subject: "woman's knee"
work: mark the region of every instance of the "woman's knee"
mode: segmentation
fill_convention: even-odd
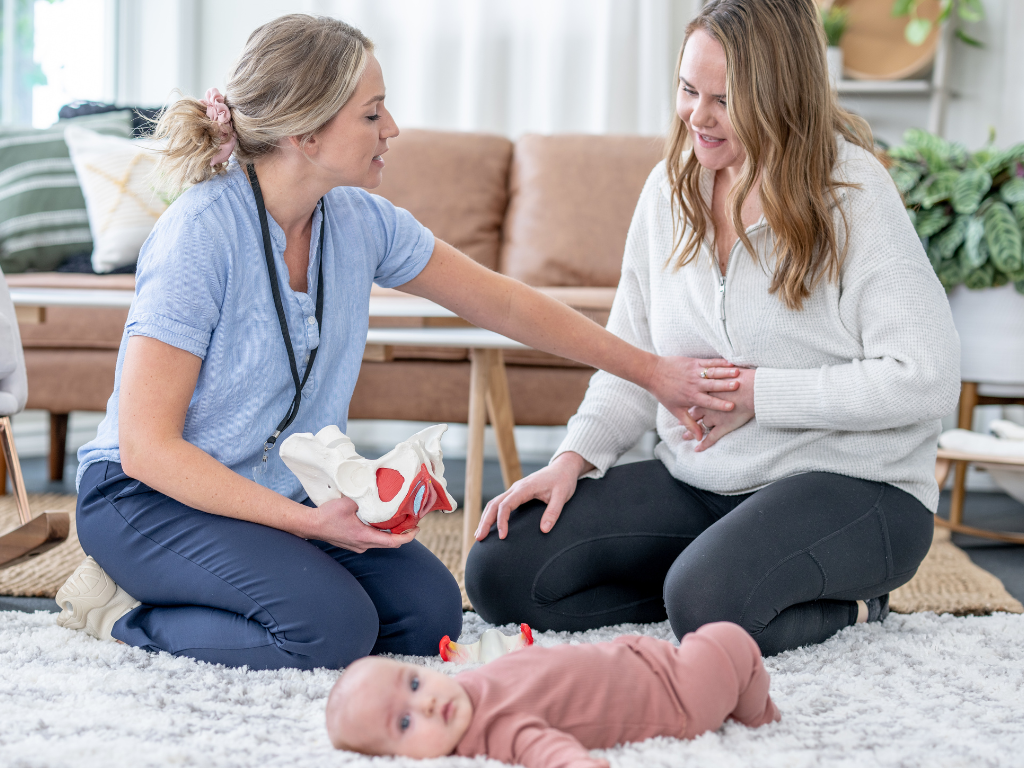
[[[278,641],[303,662],[296,665],[304,669],[325,668],[338,669],[346,666],[355,660],[370,654],[378,638],[380,623],[377,611],[373,603],[366,594],[323,599],[317,610],[309,611],[298,621],[306,626],[296,626],[274,633]]]
[[[663,591],[666,611],[672,630],[678,639],[712,622],[732,622],[753,635],[757,627],[747,626],[742,619],[743,610],[737,610],[735,595],[730,587],[728,575],[720,569],[703,568],[701,562],[692,562],[683,554],[673,565],[666,576]]]
[[[532,576],[523,572],[515,539],[499,540],[496,532],[492,532],[485,540],[474,544],[467,559],[465,571],[465,581],[467,593],[475,611],[487,621],[499,625],[522,620],[524,597],[528,598],[529,586]]]

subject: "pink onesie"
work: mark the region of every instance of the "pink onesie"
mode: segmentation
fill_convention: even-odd
[[[473,703],[473,719],[453,754],[464,756],[486,755],[493,759],[538,768],[589,768],[597,764],[587,751],[659,736],[690,738],[719,727],[729,717],[752,727],[779,720],[779,711],[769,696],[769,676],[763,665],[758,646],[744,630],[733,623],[712,623],[684,636],[680,647],[649,637],[625,636],[608,643],[527,648],[456,676]]]

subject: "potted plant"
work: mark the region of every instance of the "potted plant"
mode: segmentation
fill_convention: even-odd
[[[849,21],[849,10],[830,2],[820,8],[820,12],[827,42],[827,63],[830,79],[835,89],[842,79],[843,71],[843,50],[839,47],[841,39],[847,28]]]
[[[961,376],[966,381],[1024,385],[1024,162],[1024,143],[1000,151],[992,141],[973,154],[961,144],[948,141],[918,129],[906,131],[903,144],[886,150],[892,161],[890,170],[930,261],[947,292],[961,341]]]

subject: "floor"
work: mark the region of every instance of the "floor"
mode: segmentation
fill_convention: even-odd
[[[1008,592],[1024,603],[1024,546],[1007,545],[954,534],[954,542],[966,551],[973,561],[1002,580]],[[1024,505],[1002,493],[968,493],[965,508],[965,523],[972,525],[1024,533]],[[67,459],[64,482],[52,482],[48,480],[47,460],[43,458],[27,458],[22,461],[22,469],[27,489],[29,493],[75,493],[74,479],[77,468],[77,459],[72,455]],[[445,471],[449,490],[460,505],[463,501],[465,465],[464,459],[445,459]],[[0,596],[0,610],[20,610],[32,612],[38,610],[58,610],[52,600],[41,598],[21,598]],[[486,461],[484,475],[484,498],[488,499],[502,492],[503,486],[498,461]],[[939,510],[939,515],[948,516],[949,491],[942,493]],[[541,464],[523,463],[524,474],[540,469]]]

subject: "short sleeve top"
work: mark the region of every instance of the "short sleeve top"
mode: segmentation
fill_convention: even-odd
[[[321,212],[318,206],[313,218],[306,293],[292,291],[284,258],[286,240],[282,228],[268,215],[272,246],[291,341],[301,381],[311,350],[319,348],[295,419],[262,463],[264,443],[284,417],[294,395],[294,381],[273,300],[254,195],[242,168],[233,160],[227,173],[192,187],[168,208],[145,243],[139,257],[135,295],[122,338],[116,366],[114,390],[96,438],[79,449],[79,483],[87,466],[98,461],[119,462],[118,433],[119,391],[127,341],[133,335],[149,336],[202,358],[198,380],[186,414],[182,437],[236,472],[295,500],[305,497],[301,484],[280,460],[279,445],[289,434],[315,431],[333,423],[345,430],[348,406],[359,373],[368,327],[369,295],[373,283],[394,288],[416,277],[427,264],[434,248],[434,236],[408,212],[360,188],[337,187],[324,196],[324,302],[322,327],[315,318]]]

